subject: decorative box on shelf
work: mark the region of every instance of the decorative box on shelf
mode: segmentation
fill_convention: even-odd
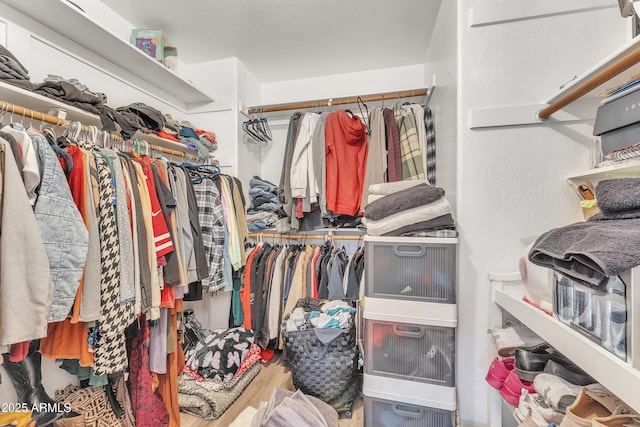
[[[164,48],[167,41],[166,36],[161,30],[151,29],[133,29],[131,36],[131,43],[139,49],[146,53],[153,58],[161,62],[164,62]]]

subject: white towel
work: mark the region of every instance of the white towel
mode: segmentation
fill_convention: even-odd
[[[368,220],[365,218],[362,219],[367,228],[367,234],[375,236],[380,236],[406,226],[420,222],[430,220],[443,215],[451,213],[451,206],[446,198],[442,198],[435,202],[388,216],[382,220]]]

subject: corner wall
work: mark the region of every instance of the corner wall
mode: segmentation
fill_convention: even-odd
[[[483,11],[498,10],[501,2],[508,11],[510,0],[458,0],[458,123],[457,202],[460,237],[459,256],[459,317],[457,343],[457,374],[462,426],[497,426],[489,413],[490,389],[483,378],[496,350],[489,340],[490,313],[495,305],[491,300],[488,272],[517,272],[518,259],[524,246],[520,238],[536,235],[555,227],[581,220],[578,200],[568,187],[565,177],[572,172],[589,168],[589,150],[592,144],[592,122],[582,122],[474,129],[469,128],[471,111],[480,108],[538,104],[555,93],[559,86],[607,56],[626,41],[626,23],[620,17],[616,6],[508,22],[470,27],[469,18]],[[525,16],[529,5],[519,4],[518,13]],[[537,2],[531,8],[540,9],[540,4],[552,5],[557,2]]]

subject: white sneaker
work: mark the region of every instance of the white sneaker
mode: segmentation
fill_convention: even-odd
[[[522,325],[519,325],[506,328],[498,328],[488,329],[496,346],[498,354],[503,357],[513,356],[516,347],[529,347],[543,343],[543,339],[539,337],[529,329]]]
[[[582,388],[572,384],[554,375],[543,372],[537,375],[534,380],[534,390],[557,412],[565,413],[567,408],[575,401]]]
[[[522,393],[520,397],[519,405],[514,414],[519,422],[523,422],[529,415],[537,425],[541,427],[546,427],[550,423],[560,424],[563,418],[563,414],[555,410],[545,402],[544,398],[537,393],[531,394],[525,389],[522,389]]]

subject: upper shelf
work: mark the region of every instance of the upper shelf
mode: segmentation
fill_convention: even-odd
[[[117,65],[136,76],[150,83],[185,103],[188,109],[214,101],[211,97],[174,72],[134,46],[120,38],[80,10],[64,0],[2,0],[7,4],[26,15]]]
[[[582,97],[595,97],[600,96],[606,90],[629,81],[640,76],[640,37],[636,37],[603,60],[566,85],[546,102],[548,106],[539,111],[538,116],[543,119],[548,117],[555,112],[574,101]]]
[[[611,165],[587,170],[575,173],[567,177],[570,182],[581,181],[589,181],[594,183],[603,179],[640,176],[640,158],[636,158],[620,162],[615,163]]]
[[[35,111],[46,114],[53,109],[60,109],[66,112],[65,120],[72,121],[78,121],[87,126],[95,126],[101,129],[102,125],[100,117],[89,112],[78,108],[55,99],[46,97],[6,83],[0,80],[0,102],[8,103],[22,106]],[[133,137],[145,141],[156,146],[192,155],[196,155],[194,151],[187,148],[184,144],[159,137],[153,134],[146,134],[138,131]],[[12,121],[21,123],[26,126],[32,124],[37,127],[38,120],[32,118],[28,115],[13,114]],[[7,112],[11,115],[11,109]],[[0,104],[0,109],[4,106]]]

